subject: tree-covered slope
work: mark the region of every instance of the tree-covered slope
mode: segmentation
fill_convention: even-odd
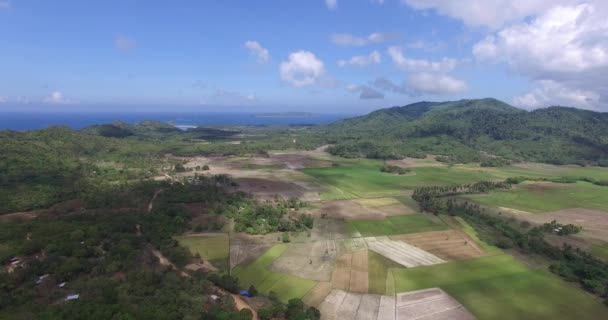
[[[423,156],[427,154],[436,154],[448,156],[455,161],[463,162],[479,160],[482,154],[490,154],[510,159],[560,163],[588,162],[593,163],[602,162],[608,159],[608,114],[563,107],[552,107],[529,112],[511,106],[495,99],[480,99],[438,103],[421,102],[405,106],[378,110],[364,116],[344,120],[316,129],[318,134],[334,145],[330,150],[335,154],[352,157],[359,156],[378,158],[398,158],[406,156]]]

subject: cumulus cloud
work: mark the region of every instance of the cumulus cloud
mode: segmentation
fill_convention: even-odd
[[[518,104],[540,107],[541,103],[550,104],[562,104],[569,101],[571,106],[591,109],[596,108],[605,100],[608,95],[608,61],[608,3],[595,2],[571,6],[557,6],[527,22],[513,24],[488,36],[473,47],[473,54],[480,62],[504,63],[519,73],[534,80],[535,84],[530,93],[516,98]]]
[[[125,52],[130,51],[135,48],[136,44],[133,40],[127,37],[123,36],[118,36],[114,38],[114,47],[119,50]]]
[[[456,1],[452,0],[402,0],[403,3],[413,8],[422,10],[429,9],[434,10],[438,13],[444,15],[463,21],[466,24],[472,26],[483,26],[493,28],[498,28],[509,22],[520,20],[543,12],[557,5],[571,5],[583,2],[583,0],[460,0]]]
[[[363,66],[371,64],[377,64],[381,63],[381,55],[378,51],[374,51],[369,54],[370,55],[364,56],[354,56],[347,60],[340,60],[338,61],[338,65],[342,67],[348,65]]]
[[[252,55],[256,56],[259,63],[265,63],[269,61],[270,57],[269,51],[265,48],[260,45],[261,44],[256,41],[247,41],[243,44],[249,51]]]
[[[467,88],[466,83],[451,76],[448,73],[454,70],[458,63],[457,60],[445,57],[438,61],[433,61],[422,59],[414,59],[406,57],[398,47],[390,47],[387,52],[397,67],[408,73],[408,79],[407,84],[408,88],[417,94],[451,94],[463,91]],[[384,85],[389,86],[386,82]]]
[[[348,91],[356,93],[359,93],[359,98],[364,100],[375,99],[382,99],[384,98],[384,94],[373,88],[369,86],[365,85],[351,85],[347,87]]]
[[[337,9],[338,4],[337,1],[338,0],[325,0],[325,3],[327,7],[329,10],[333,10]]]
[[[332,34],[331,39],[332,43],[337,45],[348,46],[362,46],[386,42],[397,37],[397,34],[375,32],[363,37],[357,36],[351,34],[345,33],[340,33]]]
[[[54,91],[48,96],[43,99],[44,104],[45,103],[58,105],[61,104],[74,104],[77,102],[70,100],[66,99],[62,93],[58,91]]]
[[[321,78],[326,72],[323,62],[316,57],[312,52],[306,51],[298,51],[289,54],[288,60],[281,63],[280,68],[280,76],[282,80],[296,87],[303,87],[318,84]]]
[[[527,109],[534,109],[544,107],[557,105],[566,106],[574,106],[585,109],[598,110],[600,94],[592,91],[570,88],[563,84],[550,80],[541,80],[536,82],[530,92],[521,96],[518,96],[513,99],[513,104],[519,107]]]
[[[418,95],[410,89],[405,83],[400,85],[396,84],[390,80],[382,77],[375,80],[370,84],[379,89],[384,91],[391,92],[410,96],[412,97]]]
[[[445,94],[452,94],[464,91],[467,87],[465,82],[454,78],[448,75],[435,73],[422,72],[411,75],[408,79],[408,85],[413,89],[421,93],[442,95]]]

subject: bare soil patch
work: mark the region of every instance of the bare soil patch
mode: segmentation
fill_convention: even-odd
[[[272,271],[289,274],[306,279],[330,282],[334,264],[338,256],[341,254],[342,250],[335,250],[341,246],[336,246],[333,240],[320,241],[301,243],[291,243],[286,251],[272,263],[271,267]]]
[[[237,178],[236,181],[238,184],[238,189],[245,192],[253,194],[260,198],[269,200],[274,199],[274,197],[278,195],[284,199],[297,198],[306,201],[320,201],[320,193],[321,189],[316,190],[312,190],[301,185],[283,181],[258,178]]]
[[[235,243],[230,245],[230,268],[234,268],[238,265],[244,265],[254,261],[256,259],[269,249],[272,245],[269,243],[259,242],[261,243],[252,243],[248,244],[244,243]]]
[[[393,240],[400,240],[433,254],[442,259],[447,260],[457,260],[478,257],[485,254],[481,248],[471,239],[462,232],[455,230],[446,230],[444,231],[435,231],[393,236],[388,237]]]
[[[561,183],[545,182],[536,182],[534,183],[521,185],[521,187],[531,192],[542,193],[552,190],[566,188],[571,187],[570,185]]]
[[[352,253],[351,267],[350,278],[350,291],[352,292],[367,293],[368,291],[369,278],[368,273],[368,250],[362,250],[360,251],[356,251]]]
[[[413,158],[407,158],[399,160],[390,160],[386,161],[386,165],[396,166],[404,168],[428,167],[437,167],[446,166],[444,163],[436,161],[434,156],[430,155],[423,159]]]
[[[326,320],[337,320],[337,312],[345,298],[347,294],[344,290],[335,290],[334,288],[319,306],[319,310],[321,314],[321,319]]]
[[[321,207],[312,212],[313,216],[318,217],[324,217],[337,219],[354,220],[382,220],[389,216],[409,214],[416,213],[412,209],[400,203],[394,203],[386,205],[374,206],[365,206],[361,201],[353,200],[336,200],[332,201],[326,201],[321,204]]]
[[[565,209],[552,212],[530,215],[522,216],[523,219],[539,224],[548,223],[554,220],[562,224],[572,224],[582,226],[583,230],[580,234],[580,236],[604,241],[608,241],[608,212],[594,209],[578,208],[573,208],[569,209]]]
[[[342,220],[338,219],[332,219],[323,218],[319,219],[315,219],[312,231],[311,232],[311,239],[315,241],[326,239],[333,240],[349,238],[349,234],[346,223]]]
[[[332,290],[332,286],[331,282],[318,282],[316,286],[305,296],[303,298],[304,303],[310,306],[316,307],[320,305]]]
[[[432,288],[421,290],[397,294],[396,299],[396,320],[413,319],[434,319],[471,320],[476,318],[469,312],[456,300],[439,288]]]
[[[336,261],[335,267],[332,276],[332,287],[336,289],[348,290],[350,287],[350,273],[351,269],[352,253],[341,255]]]
[[[399,240],[392,240],[387,237],[366,237],[365,240],[369,249],[408,268],[411,267],[436,264],[445,262],[444,260],[426,251]]]

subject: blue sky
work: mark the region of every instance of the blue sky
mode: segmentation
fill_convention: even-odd
[[[360,113],[379,108],[425,100],[439,101],[466,98],[494,97],[527,109],[559,104],[606,111],[605,98],[608,86],[604,76],[608,65],[608,11],[602,1],[546,0],[464,0],[460,1],[434,0],[178,1],[66,1],[0,0],[0,110],[57,111],[71,110],[84,111],[283,111],[298,110],[331,113]]]

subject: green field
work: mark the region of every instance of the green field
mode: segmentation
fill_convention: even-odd
[[[356,220],[348,221],[347,225],[350,233],[354,235],[358,233],[362,236],[378,236],[404,234],[440,230],[444,230],[448,228],[445,224],[433,221],[422,214],[409,214],[411,215],[392,216],[382,220]]]
[[[608,261],[608,244],[604,243],[602,244],[596,244],[592,245],[591,249],[591,253],[596,256],[606,261]]]
[[[385,294],[392,294],[395,292],[390,292],[392,288],[387,288],[387,279],[389,272],[390,268],[398,268],[402,266],[389,259],[370,250],[368,253],[368,278],[369,284],[368,293],[384,295]]]
[[[215,260],[224,260],[228,259],[229,253],[229,243],[227,235],[219,235],[215,236],[178,236],[174,237],[178,242],[181,245],[188,248],[193,254],[199,254],[201,258],[212,261]]]
[[[406,189],[413,189],[417,187],[469,183],[485,180],[493,179],[492,175],[484,172],[474,172],[470,170],[445,167],[425,167],[412,169],[415,174],[402,176],[383,173],[380,170],[384,162],[378,160],[363,159],[346,161],[337,167],[317,168],[304,169],[303,172],[315,178],[322,183],[333,186],[358,197],[379,197],[397,195]],[[334,190],[325,195],[321,194],[323,199],[338,199],[341,195]]]
[[[608,210],[608,188],[591,184],[586,182],[580,182],[568,184],[562,184],[525,182],[509,190],[492,191],[489,195],[472,195],[467,197],[475,201],[485,205],[497,207],[506,207],[533,213],[538,213],[554,211],[562,209],[580,207],[584,208],[603,209]],[[539,188],[541,185],[550,187],[547,188]]]
[[[261,293],[267,294],[271,291],[275,292],[281,301],[286,303],[289,299],[296,298],[301,298],[316,285],[316,281],[304,279],[289,275],[270,271],[270,268],[274,260],[282,255],[287,249],[287,245],[283,244],[279,244],[274,246],[250,264],[245,266],[238,266],[232,270],[232,274],[238,278],[241,287],[246,288],[252,285]]]
[[[452,262],[425,267],[390,269],[394,277],[396,292],[402,292],[434,287],[441,287],[460,302],[479,319],[608,319],[608,309],[587,294],[546,271],[532,271],[507,254]]]
[[[604,180],[608,180],[608,168],[596,167],[584,167],[573,165],[562,165],[562,166],[538,163],[529,163],[523,166],[487,167],[480,167],[475,164],[458,165],[457,167],[474,171],[487,173],[499,178],[505,179],[509,177],[513,177],[522,176],[534,178],[549,178],[572,177],[576,178],[583,177],[590,177],[595,179]]]

